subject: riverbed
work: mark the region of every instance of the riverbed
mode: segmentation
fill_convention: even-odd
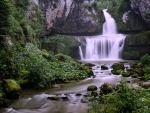
[[[121,75],[115,75],[111,74],[111,65],[116,62],[120,62],[118,61],[93,61],[89,62],[95,64],[96,65],[92,67],[94,75],[96,76],[92,77],[79,81],[71,81],[70,83],[66,84],[57,84],[52,88],[45,89],[36,91],[34,90],[24,90],[20,96],[20,98],[16,100],[13,100],[11,106],[8,108],[0,109],[0,113],[87,113],[88,107],[89,102],[83,102],[83,100],[87,100],[87,97],[84,95],[89,95],[90,93],[91,92],[87,91],[87,87],[90,85],[95,85],[98,87],[98,91],[96,92],[99,92],[99,88],[103,83],[107,82],[111,84],[118,84],[118,82],[122,79],[123,79]],[[136,87],[138,87],[139,82],[141,82],[137,79],[133,78],[128,77],[130,78],[127,78],[127,81]],[[61,97],[65,97],[64,96],[68,98],[68,100],[63,100],[62,99],[56,100],[51,100],[46,98],[51,97],[53,96]],[[125,62],[125,67],[131,68],[128,62],[137,62],[135,61],[122,61],[121,59],[121,62]],[[110,68],[107,70],[101,70],[101,65],[105,65]],[[87,63],[89,61],[82,61],[83,63]],[[77,96],[76,94],[82,94]]]

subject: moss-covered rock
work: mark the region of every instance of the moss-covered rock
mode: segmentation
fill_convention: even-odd
[[[88,85],[87,91],[93,91],[97,90],[97,86],[93,85],[89,86]]]
[[[122,72],[122,76],[125,77],[129,77],[130,76],[130,72]]]
[[[113,90],[112,86],[108,83],[105,83],[101,85],[100,90],[101,95],[103,93],[104,94],[108,94],[112,92]]]
[[[120,75],[121,74],[123,70],[121,69],[117,69],[119,70],[111,70],[112,74],[116,75]]]
[[[113,69],[114,70],[120,70],[120,69],[124,70],[124,68],[125,68],[123,63],[119,62],[120,63],[115,63],[111,66]]]
[[[4,91],[7,97],[11,99],[15,99],[19,98],[19,96],[22,90],[21,89],[20,85],[18,85],[16,81],[11,79],[4,79],[2,84],[3,88]]]
[[[137,76],[144,76],[145,71],[144,70],[143,68],[139,68],[134,71],[139,75]]]
[[[98,94],[97,91],[92,91],[91,94],[91,96],[95,97],[99,95]]]

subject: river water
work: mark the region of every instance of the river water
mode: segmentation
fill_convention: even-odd
[[[12,104],[9,108],[1,109],[0,108],[0,113],[87,113],[88,105],[90,103],[84,103],[80,100],[84,100],[88,97],[83,96],[88,94],[91,93],[87,91],[87,87],[90,85],[95,85],[98,87],[99,87],[105,82],[107,82],[113,84],[117,84],[121,79],[122,78],[121,75],[112,75],[111,72],[111,68],[110,68],[113,63],[117,62],[119,61],[92,61],[90,62],[95,64],[95,66],[91,68],[93,68],[94,75],[96,76],[95,78],[91,77],[77,82],[78,81],[72,81],[71,83],[65,84],[60,84],[56,85],[52,88],[50,88],[42,90],[37,91],[33,90],[24,90],[19,99],[15,100],[13,100]],[[67,96],[69,100],[65,101],[61,99],[56,101],[57,100],[50,100],[46,98],[51,96],[55,96],[60,97]],[[133,85],[138,86],[138,80],[134,78],[128,78],[128,79]],[[101,70],[100,66],[102,65],[104,64],[109,67],[109,70]],[[127,67],[130,67],[129,63],[125,63],[126,68]],[[81,96],[76,96],[77,93],[81,93]],[[83,63],[86,63],[86,61],[83,61]],[[129,62],[133,62],[135,61],[131,61]]]

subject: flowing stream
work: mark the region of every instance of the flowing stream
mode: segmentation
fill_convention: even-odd
[[[98,91],[96,92],[99,92],[99,87],[105,82],[107,82],[113,84],[117,84],[120,79],[122,78],[121,75],[112,75],[111,72],[111,65],[117,61],[93,61],[90,63],[94,63],[95,65],[93,68],[94,75],[96,76],[95,78],[91,77],[81,81],[75,82],[77,81],[72,81],[71,83],[67,84],[63,84],[55,85],[55,87],[43,90],[38,91],[30,90],[24,90],[19,99],[13,101],[10,107],[11,108],[0,109],[0,113],[87,113],[88,105],[90,103],[85,103],[81,101],[83,100],[87,100],[88,97],[83,96],[92,93],[86,90],[89,85],[95,85],[98,87]],[[67,96],[69,100],[65,101],[61,99],[56,101],[57,100],[50,100],[46,98],[51,96],[55,96],[60,97]],[[128,79],[133,85],[138,86],[137,83],[139,82],[137,79],[129,78]],[[105,65],[104,64],[109,67],[109,70],[101,70],[101,65]],[[124,66],[129,67],[129,65],[127,62]],[[78,96],[77,96],[75,95],[79,93],[82,95]],[[86,63],[85,61],[82,63]]]
[[[126,36],[122,34],[118,34],[117,32],[117,28],[115,20],[113,19],[109,13],[108,14],[106,8],[104,11],[103,9],[104,17],[105,17],[105,21],[103,25],[103,31],[102,35],[92,36],[77,37],[77,39],[83,44],[79,48],[81,60],[114,60],[121,59],[122,51],[124,44],[124,40]]]

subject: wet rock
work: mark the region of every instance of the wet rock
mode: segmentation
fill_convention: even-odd
[[[124,70],[124,64],[120,62],[118,63],[114,63],[111,67],[114,69],[112,70],[117,70],[121,69]]]
[[[74,96],[81,96],[83,94],[80,93],[78,93]]]
[[[96,91],[92,91],[91,94],[91,96],[95,97],[99,95],[98,94]]]
[[[51,97],[47,97],[47,99],[53,100],[57,100],[55,101],[60,100],[60,97],[54,96],[53,96]]]
[[[107,94],[111,93],[113,90],[112,86],[108,83],[105,83],[101,85],[100,89],[100,93]]]
[[[144,82],[141,84],[139,85],[142,87],[146,89],[150,88],[150,80],[146,82]]]
[[[87,94],[82,95],[85,97],[90,97],[90,94],[87,93]]]
[[[6,95],[9,99],[15,99],[19,98],[19,96],[22,90],[21,89],[20,85],[17,84],[15,80],[9,79],[4,79],[2,83],[3,88]]]
[[[117,69],[119,70],[111,70],[112,74],[119,75],[121,74],[123,70],[121,69]]]
[[[108,67],[105,65],[101,65],[101,70],[108,70]]]
[[[134,71],[139,75],[137,76],[143,76],[145,72],[143,68],[139,68]]]
[[[144,65],[140,62],[136,62],[136,63],[131,64],[131,68],[135,69],[138,68],[142,68],[143,66]]]
[[[81,103],[88,103],[88,100],[82,99],[81,98]]]
[[[70,99],[66,96],[64,96],[60,98],[65,101],[69,100]]]
[[[90,85],[92,86],[88,86],[87,91],[92,91],[97,90],[97,87],[94,85]]]
[[[122,72],[122,76],[125,77],[129,77],[130,76],[130,72]]]

